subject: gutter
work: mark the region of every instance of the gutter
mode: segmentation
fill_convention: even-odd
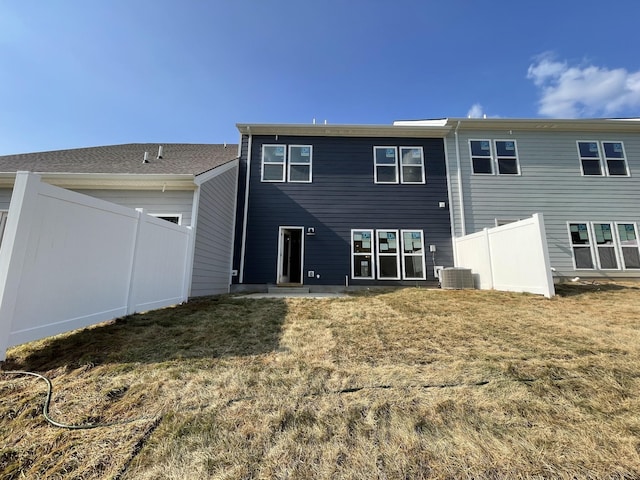
[[[192,190],[196,188],[193,174],[115,174],[93,173],[67,173],[33,172],[39,175],[43,182],[66,189],[108,189],[131,190]],[[0,177],[0,188],[13,188],[16,176],[16,172],[1,172]]]

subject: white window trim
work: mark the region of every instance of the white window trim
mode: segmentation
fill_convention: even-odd
[[[617,271],[621,270],[620,265],[621,265],[620,260],[617,249],[617,237],[614,231],[612,233],[612,238],[613,244],[609,246],[610,245],[604,245],[600,246],[596,243],[595,224],[608,224],[614,230],[615,226],[614,222],[610,221],[591,221],[589,227],[593,235],[592,237],[593,243],[592,241],[593,250],[595,254],[595,259],[597,263],[595,263],[597,269],[605,271]],[[603,268],[600,263],[599,248],[604,248],[613,249],[616,260],[618,267],[616,268]]]
[[[425,252],[424,231],[416,229],[404,229],[400,231],[401,248],[400,253],[402,260],[402,278],[405,280],[426,280],[427,274],[426,267]],[[422,251],[420,254],[408,253],[408,254],[404,252],[404,233],[420,233],[421,237],[422,247]],[[423,277],[411,277],[405,276],[406,267],[406,257],[416,257],[420,256],[422,261],[422,265]]]
[[[596,270],[597,263],[594,257],[594,246],[592,230],[589,221],[567,221],[567,232],[569,239],[572,257],[573,266],[575,271],[582,270],[589,271]],[[582,267],[577,267],[575,255],[574,251],[574,247],[587,247],[587,245],[579,244],[574,244],[572,240],[571,229],[571,224],[585,224],[587,227],[587,232],[589,240],[588,246],[591,256],[592,268]]]
[[[576,140],[576,146],[580,165],[581,175],[585,177],[591,177],[600,178],[604,177],[621,178],[626,178],[631,176],[629,165],[626,153],[626,149],[623,141],[617,140]],[[592,157],[583,157],[580,152],[580,143],[595,143],[598,147],[598,155],[597,159],[599,163],[600,169],[600,175],[588,175],[584,173],[583,160],[591,160],[595,162],[596,158]],[[612,144],[614,143],[619,143],[622,148],[622,158],[607,158],[604,146],[606,144]],[[623,161],[625,168],[626,175],[612,175],[609,171],[608,159],[616,161]]]
[[[375,245],[376,261],[377,265],[376,270],[376,278],[381,281],[394,280],[400,280],[402,274],[400,270],[401,267],[400,262],[401,246],[399,232],[397,229],[376,229],[375,234]],[[396,253],[380,253],[378,242],[378,232],[395,233],[396,243]],[[380,257],[393,257],[396,259],[396,270],[399,274],[395,277],[386,277],[382,278],[380,274]]]
[[[599,141],[593,140],[577,140],[576,145],[580,167],[581,175],[585,177],[594,177],[596,178],[606,176],[606,173],[603,164],[603,156],[601,152],[602,147]],[[600,175],[588,175],[584,173],[583,163],[583,159],[588,160],[596,160],[592,157],[582,157],[580,150],[580,143],[596,143],[598,147],[598,160],[600,167]]]
[[[374,184],[399,184],[399,178],[398,167],[399,163],[398,148],[395,146],[373,146],[374,172]],[[376,151],[380,149],[393,149],[395,152],[395,164],[377,164],[377,158]],[[386,181],[378,181],[377,169],[379,165],[380,166],[386,168],[395,168],[395,180],[390,182]]]
[[[162,217],[170,217],[179,219],[177,225],[182,225],[183,215],[184,214],[178,213],[179,214],[173,213],[148,213],[149,215],[157,218]]]
[[[492,143],[494,159],[494,170],[496,175],[501,176],[509,176],[513,177],[517,176],[521,176],[521,172],[518,151],[517,141],[513,139],[494,139]],[[500,173],[499,168],[499,158],[508,159],[515,159],[517,169],[517,173],[513,174],[504,173]],[[499,156],[498,153],[497,142],[513,142],[515,155],[511,156]]]
[[[398,152],[398,158],[400,174],[400,183],[405,184],[425,184],[426,182],[425,166],[424,161],[424,152],[422,146],[400,146]],[[402,160],[403,156],[402,153],[403,149],[415,150],[419,150],[420,154],[421,181],[404,181],[404,172]],[[408,164],[405,166],[413,167],[418,166],[417,164]]]
[[[287,156],[287,181],[290,183],[312,183],[313,146],[311,145],[292,144],[288,145]],[[291,148],[309,147],[309,163],[293,162],[291,159]],[[291,180],[291,165],[309,166],[309,176],[308,180]]]
[[[624,260],[623,248],[634,248],[633,246],[623,246],[619,234],[618,225],[626,225],[630,224],[634,226],[634,231],[636,238],[636,246],[634,247],[640,252],[640,240],[638,237],[638,227],[636,222],[631,221],[627,222],[623,221],[613,222],[615,227],[615,239],[617,243],[619,250],[620,267],[624,270],[630,270],[635,271],[640,270],[640,268],[627,267]]]
[[[623,141],[619,141],[615,140],[614,141],[606,140],[601,141],[602,155],[602,163],[606,176],[613,177],[630,177],[630,172],[627,159],[625,146]],[[607,160],[608,160],[604,146],[605,143],[619,143],[622,148],[622,158],[617,158],[613,157],[609,160],[619,161],[623,161],[625,168],[626,175],[611,175],[609,172],[609,166]]]
[[[470,157],[469,156],[471,171],[471,175],[484,176],[490,176],[496,174],[496,169],[493,152],[494,146],[492,141],[488,139],[479,139],[473,138],[468,140],[468,144]],[[481,158],[488,158],[490,162],[491,169],[491,173],[477,173],[474,171],[473,160],[474,157]],[[471,143],[474,142],[489,142],[489,155],[482,155],[484,156],[474,155],[473,153]]]
[[[285,182],[286,178],[287,164],[287,144],[263,144],[261,150],[261,182],[270,183],[280,183]],[[283,147],[285,152],[283,162],[265,162],[265,147]],[[266,180],[264,177],[265,165],[282,165],[282,178],[273,180]]]
[[[351,266],[351,279],[362,280],[360,279],[369,280],[375,280],[376,264],[376,255],[375,230],[368,228],[356,228],[351,230],[351,242],[350,246]],[[370,234],[371,242],[371,252],[370,254],[354,252],[354,232],[367,232]],[[366,277],[361,276],[355,277],[355,258],[361,256],[365,256],[368,255],[371,257],[371,261],[370,276]]]

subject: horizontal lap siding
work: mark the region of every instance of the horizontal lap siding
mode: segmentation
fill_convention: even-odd
[[[11,200],[12,193],[12,189],[6,189],[2,188],[1,190],[0,188],[0,210],[8,210]]]
[[[182,225],[187,226],[192,224],[191,220],[193,199],[194,191],[179,191],[167,190],[163,192],[159,190],[92,190],[83,189],[78,191],[80,193],[104,200],[130,208],[144,208],[148,214],[182,214]]]
[[[201,185],[198,213],[192,282],[191,295],[197,296],[228,293],[229,286],[231,258],[233,249],[233,233],[235,217],[234,206],[235,202],[237,179],[237,168],[232,168]]]
[[[425,245],[436,244],[438,264],[452,265],[450,222],[447,208],[439,208],[439,202],[447,202],[443,139],[346,138],[312,137],[264,137],[254,136],[253,140],[244,283],[276,283],[278,235],[278,226],[315,227],[315,235],[304,237],[305,248],[304,271],[312,270],[321,275],[320,279],[304,277],[304,284],[344,284],[346,275],[351,275],[350,236],[353,228],[390,229],[424,229]],[[266,144],[304,144],[313,146],[313,183],[264,183],[260,181],[261,169],[261,145]],[[427,182],[420,185],[374,185],[373,146],[422,146],[424,151]],[[431,257],[427,254],[427,269],[429,280],[433,280]],[[376,283],[369,281],[352,281],[352,283]],[[388,280],[377,283],[389,284]]]
[[[640,222],[640,136],[629,134],[557,132],[523,132],[513,131],[512,135],[505,131],[459,132],[460,155],[467,234],[476,232],[484,228],[495,226],[495,219],[508,219],[523,218],[535,213],[543,213],[548,242],[551,265],[563,275],[590,275],[584,271],[574,271],[567,227],[569,221],[607,221]],[[498,175],[494,176],[472,175],[468,139],[516,139],[521,172],[521,176]],[[582,177],[576,143],[577,140],[610,141],[623,141],[632,177]],[[456,171],[455,137],[448,138],[449,165],[452,175],[452,199],[456,234],[461,236],[461,228]],[[601,272],[594,271],[596,275],[625,276],[640,276],[638,271]]]

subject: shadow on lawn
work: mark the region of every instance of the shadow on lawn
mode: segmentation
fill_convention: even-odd
[[[278,349],[283,325],[287,312],[287,306],[284,300],[235,300],[227,296],[194,299],[182,305],[129,316],[72,333],[44,340],[33,347],[20,347],[14,352],[9,352],[3,370],[21,370],[44,371],[61,367],[74,368],[89,364],[95,365],[111,363],[157,363],[181,359],[216,358],[246,356],[264,354]]]
[[[593,283],[564,283],[555,285],[555,290],[557,295],[563,297],[572,297],[585,295],[587,294],[612,292],[628,290],[640,290],[640,286],[624,285],[609,283],[598,283],[597,281]]]

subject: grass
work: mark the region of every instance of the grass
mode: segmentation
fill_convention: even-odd
[[[493,292],[408,289],[336,299],[236,300],[226,296],[192,301],[182,306],[145,313],[10,349],[3,370],[31,370],[50,376],[55,388],[50,415],[65,423],[128,421],[114,426],[73,431],[50,427],[41,416],[46,384],[33,378],[0,375],[0,468],[3,478],[239,479],[280,478],[418,479],[423,478],[639,478],[640,469],[640,288],[635,284],[563,285],[552,301],[533,295]]]

